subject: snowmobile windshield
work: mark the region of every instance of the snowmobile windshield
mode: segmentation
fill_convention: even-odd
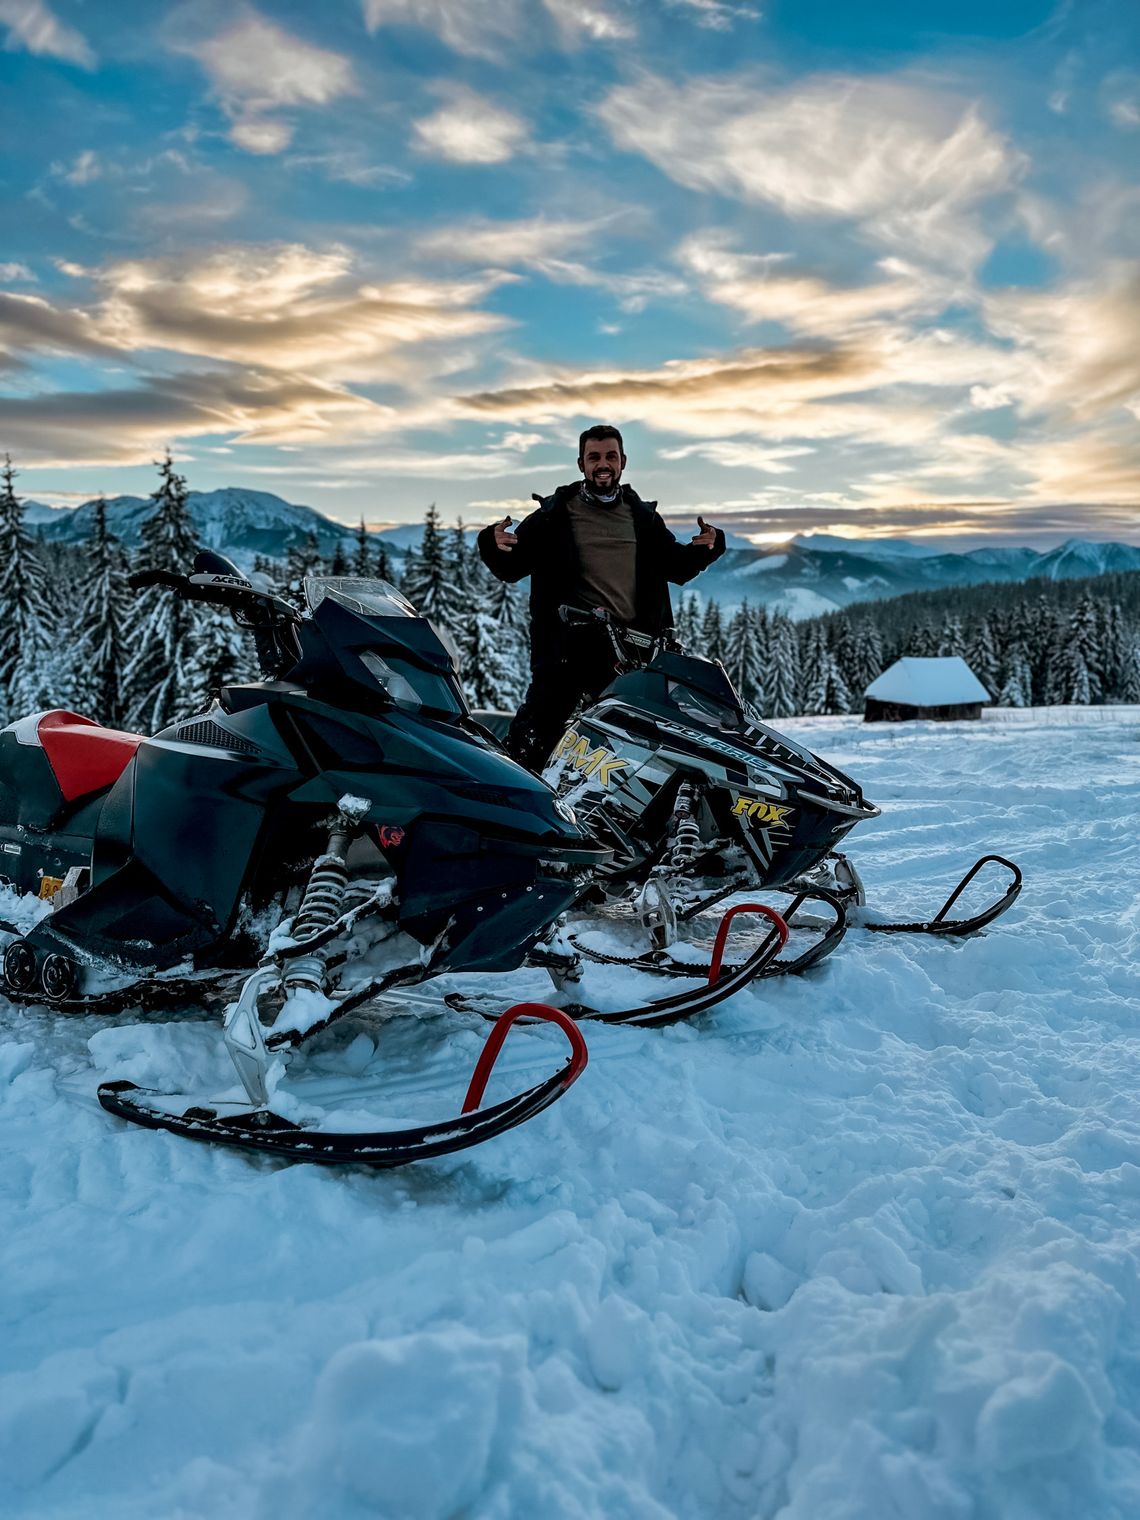
[[[411,603],[391,584],[380,579],[320,576],[305,578],[304,591],[308,608],[311,613],[326,597],[334,599],[354,612],[372,616],[417,618],[419,615]]]

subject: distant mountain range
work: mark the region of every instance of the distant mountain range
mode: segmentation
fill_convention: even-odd
[[[1111,571],[1140,571],[1140,546],[1072,540],[1046,552],[1017,547],[983,548],[964,553],[945,553],[930,545],[903,540],[850,540],[824,535],[805,535],[777,548],[758,548],[730,533],[726,554],[691,586],[703,602],[713,598],[729,609],[747,599],[804,619],[858,602],[893,597],[909,592],[992,582],[1020,582],[1036,576],[1057,579],[1091,576]],[[309,507],[291,504],[270,492],[227,488],[189,494],[189,510],[202,546],[216,548],[247,568],[257,554],[279,558],[314,535],[322,556],[331,556],[338,542],[351,547],[355,531]],[[95,501],[68,510],[30,501],[24,504],[27,525],[46,541],[79,544],[91,536]],[[141,526],[154,507],[150,498],[122,496],[107,500],[108,527],[131,548],[139,546]],[[375,535],[388,546],[396,571],[409,551],[418,545],[423,528],[405,523]]]

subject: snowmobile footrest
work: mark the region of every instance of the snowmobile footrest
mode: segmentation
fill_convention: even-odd
[[[558,1099],[585,1069],[588,1057],[582,1033],[564,1012],[542,1004],[528,1003],[509,1008],[495,1023],[473,1075],[462,1113],[452,1120],[404,1130],[340,1132],[300,1125],[265,1108],[250,1109],[248,1103],[192,1101],[188,1095],[165,1094],[122,1080],[102,1084],[97,1091],[101,1105],[111,1113],[143,1127],[166,1130],[177,1135],[275,1155],[288,1160],[333,1164],[354,1164],[385,1168],[460,1151],[495,1137],[533,1117]],[[572,1051],[564,1066],[543,1082],[487,1108],[479,1107],[490,1073],[508,1031],[518,1017],[554,1022],[566,1035]]]

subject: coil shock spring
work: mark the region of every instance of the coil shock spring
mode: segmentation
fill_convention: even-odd
[[[346,858],[352,839],[370,803],[363,799],[343,798],[331,828],[325,852],[315,859],[292,929],[293,938],[298,941],[308,939],[334,923],[341,912],[347,892],[349,878]],[[282,984],[291,991],[304,987],[321,988],[324,980],[324,963],[321,949],[290,960]]]
[[[694,815],[697,803],[696,792],[692,784],[686,781],[679,789],[674,811],[675,829],[671,857],[671,865],[683,867],[693,860],[700,850],[701,842],[699,826]]]
[[[333,845],[338,836],[334,834],[330,840],[330,850],[316,859],[293,925],[293,937],[297,940],[306,939],[334,922],[340,911],[347,890],[348,870],[342,853],[334,853]]]

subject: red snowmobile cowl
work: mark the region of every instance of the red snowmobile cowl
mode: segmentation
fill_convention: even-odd
[[[52,710],[37,716],[36,737],[46,756],[65,800],[72,801],[111,785],[119,777],[142,742],[142,735],[104,728],[93,720],[66,710]]]

